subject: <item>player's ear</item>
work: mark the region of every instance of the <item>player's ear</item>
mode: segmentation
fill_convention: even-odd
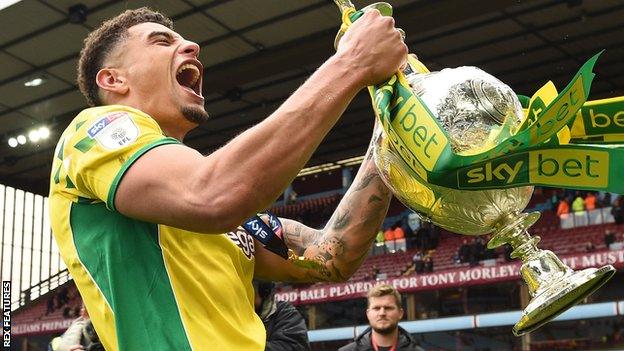
[[[124,95],[128,92],[129,88],[127,83],[127,79],[121,70],[114,68],[103,68],[96,74],[96,82],[99,88],[106,92],[114,94]]]

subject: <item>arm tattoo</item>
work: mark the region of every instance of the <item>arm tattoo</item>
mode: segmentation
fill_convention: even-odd
[[[347,210],[341,213],[336,211],[335,219],[332,221],[334,222],[332,228],[335,230],[341,230],[343,229],[349,224],[350,220],[350,212]]]
[[[371,195],[368,200],[368,204],[370,204],[374,202],[379,202],[383,201],[379,196],[375,195]]]
[[[283,236],[287,246],[299,255],[302,255],[306,248],[320,237],[320,232],[311,228],[309,228],[300,223],[289,220],[283,220],[284,226]]]
[[[375,173],[370,173],[366,175],[359,184],[357,184],[353,191],[359,191],[367,187],[377,176],[377,174]]]
[[[307,269],[302,277],[297,278],[301,281],[346,281],[360,265],[366,257],[371,244],[386,213],[390,198],[390,192],[383,183],[372,162],[368,161],[363,164],[355,181],[345,195],[324,229],[320,230],[309,228],[300,223],[289,220],[284,220],[284,238],[287,244],[298,255],[317,262],[317,267]]]

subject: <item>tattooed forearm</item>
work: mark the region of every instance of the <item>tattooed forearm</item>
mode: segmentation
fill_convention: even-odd
[[[286,219],[282,219],[283,227],[283,237],[288,247],[294,251],[298,255],[303,255],[305,249],[321,237],[320,231],[308,227],[300,223]]]
[[[344,249],[344,241],[337,241],[333,247],[337,248],[337,250],[331,250],[334,252],[329,252],[325,251],[322,255],[318,255],[313,258],[318,262],[323,264],[321,267],[311,274],[319,279],[325,281],[345,281],[350,277],[353,272],[353,270],[344,267],[347,266],[359,267],[364,260],[368,253],[368,250],[362,251],[360,255],[350,261],[345,265],[345,261],[346,259]]]
[[[333,217],[332,216],[333,222],[332,228],[335,230],[341,230],[345,228],[349,224],[350,220],[350,211],[346,210],[344,211],[337,211],[335,215],[335,218]]]
[[[343,198],[325,227],[321,230],[312,229],[292,220],[283,219],[283,237],[287,245],[291,249],[299,256],[315,262],[307,266],[300,266],[295,274],[289,275],[290,279],[301,282],[308,281],[345,281],[356,271],[365,259],[377,232],[386,214],[391,196],[389,191],[380,178],[372,159],[366,159],[362,164],[358,173],[352,185]],[[269,271],[268,275],[277,274]]]
[[[355,272],[365,258],[376,233],[386,213],[391,194],[380,178],[372,161],[368,160],[361,165],[360,172],[349,190],[344,197],[323,231],[323,236],[306,249],[305,256],[322,264],[323,270],[330,273],[328,279],[341,281],[347,279]]]

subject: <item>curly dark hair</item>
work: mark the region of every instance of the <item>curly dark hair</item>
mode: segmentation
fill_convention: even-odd
[[[141,23],[151,22],[163,25],[173,30],[173,25],[172,20],[160,13],[152,10],[146,7],[136,9],[127,10],[115,17],[106,21],[98,28],[90,33],[84,40],[84,46],[80,53],[77,71],[77,83],[82,93],[86,98],[89,105],[94,106],[103,105],[98,92],[99,90],[96,80],[96,75],[102,67],[103,63],[107,56],[128,35],[128,28]]]

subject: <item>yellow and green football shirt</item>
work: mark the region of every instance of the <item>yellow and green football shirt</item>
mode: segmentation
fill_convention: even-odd
[[[78,288],[98,334],[107,350],[264,350],[265,332],[262,322],[254,312],[254,296],[252,284],[254,265],[254,241],[243,229],[223,234],[201,234],[126,217],[115,210],[114,201],[116,189],[126,170],[144,153],[158,146],[179,142],[165,136],[155,120],[143,112],[124,106],[103,106],[83,110],[71,123],[63,133],[56,148],[52,167],[49,204],[52,228],[64,260]]]

